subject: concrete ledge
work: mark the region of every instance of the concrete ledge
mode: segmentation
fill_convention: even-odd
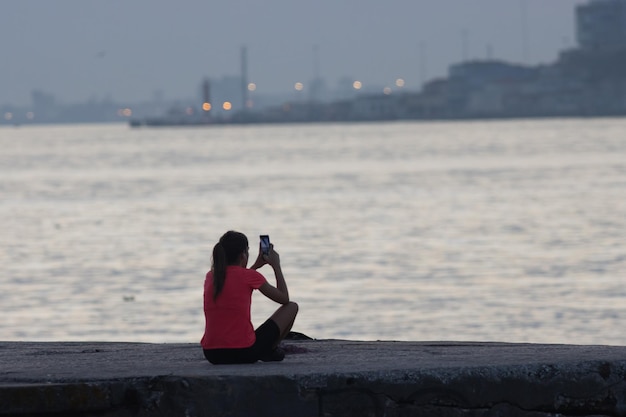
[[[163,415],[194,416],[360,416],[511,416],[626,416],[626,347],[442,342],[361,342],[334,340],[288,341],[291,351],[308,351],[288,355],[284,362],[243,365],[213,366],[204,359],[200,347],[194,344],[79,343],[46,343],[0,342],[0,415],[149,416]]]

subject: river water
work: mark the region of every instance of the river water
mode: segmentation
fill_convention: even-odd
[[[301,305],[295,329],[316,338],[343,338],[359,340],[456,340],[626,345],[626,119],[553,120],[278,125],[135,129],[122,125],[75,125],[0,127],[0,310],[0,340],[71,341],[198,342],[203,332],[202,287],[213,244],[225,230],[234,229],[246,233],[255,249],[259,234],[269,234],[281,259],[292,298]],[[259,325],[277,306],[255,293],[252,320]],[[261,269],[272,280],[271,268]]]

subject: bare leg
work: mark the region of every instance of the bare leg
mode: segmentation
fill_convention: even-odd
[[[277,309],[274,313],[270,318],[278,325],[280,333],[279,339],[276,345],[285,338],[291,329],[295,321],[296,316],[298,312],[298,305],[294,302],[290,302]]]

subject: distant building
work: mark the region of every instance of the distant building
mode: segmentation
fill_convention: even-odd
[[[352,108],[352,112],[350,115],[350,120],[392,120],[400,118],[403,118],[404,109],[396,99],[389,95],[379,94],[375,95],[363,95],[358,97],[354,102]]]
[[[474,117],[484,115],[502,114],[506,112],[506,103],[510,95],[517,94],[520,85],[534,78],[538,70],[529,67],[491,60],[492,61],[472,61],[454,65],[449,68],[448,109],[451,116],[469,116]]]
[[[450,79],[461,79],[472,86],[481,85],[488,82],[500,81],[504,79],[525,79],[534,72],[529,67],[492,60],[486,61],[470,61],[450,66],[449,71],[449,75]]]
[[[225,114],[235,109],[243,109],[244,105],[242,97],[242,78],[239,76],[224,76],[220,78],[209,79],[210,89],[211,113],[219,115]],[[205,99],[204,85],[198,89],[199,94],[198,102],[202,103]]]
[[[577,40],[581,48],[586,49],[609,49],[626,47],[626,0],[593,0],[588,3],[578,6],[576,10]]]

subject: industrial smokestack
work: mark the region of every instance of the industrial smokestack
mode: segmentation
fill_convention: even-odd
[[[248,76],[247,71],[248,73],[247,62],[247,47],[243,46],[241,49],[241,79],[242,101],[242,109],[246,110],[249,105],[248,82]]]

